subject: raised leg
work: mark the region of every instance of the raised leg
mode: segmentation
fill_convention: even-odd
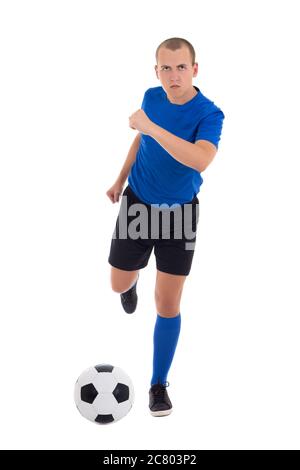
[[[111,267],[111,284],[113,291],[120,293],[122,293],[128,291],[134,284],[137,279],[139,271],[139,270],[132,271],[128,271],[113,267]]]

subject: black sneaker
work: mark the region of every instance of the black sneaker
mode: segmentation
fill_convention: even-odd
[[[152,385],[149,391],[149,406],[151,415],[156,416],[162,416],[169,415],[172,411],[172,404],[168,395],[166,388],[169,384],[167,381],[166,384],[162,384],[158,383]]]
[[[126,313],[133,313],[136,309],[138,297],[136,291],[137,282],[139,277],[139,273],[137,279],[135,283],[129,290],[125,292],[120,294],[121,301],[123,308],[124,309]]]

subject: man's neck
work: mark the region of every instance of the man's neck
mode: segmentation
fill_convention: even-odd
[[[196,96],[198,92],[194,86],[193,85],[192,89],[187,92],[186,93],[185,95],[181,97],[176,100],[172,97],[168,97],[168,99],[171,103],[172,104],[182,105],[186,103],[192,99]]]

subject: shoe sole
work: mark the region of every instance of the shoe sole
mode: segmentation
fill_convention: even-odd
[[[172,408],[168,410],[154,411],[154,412],[150,410],[151,415],[157,417],[161,416],[165,416],[169,415],[172,411]]]

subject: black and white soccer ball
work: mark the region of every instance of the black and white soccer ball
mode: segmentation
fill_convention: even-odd
[[[134,401],[134,390],[132,382],[130,378],[121,368],[108,364],[100,364],[84,370],[77,380],[75,384],[74,396],[76,405],[81,415],[93,422],[100,424],[108,424],[119,420],[125,416],[130,410]]]

